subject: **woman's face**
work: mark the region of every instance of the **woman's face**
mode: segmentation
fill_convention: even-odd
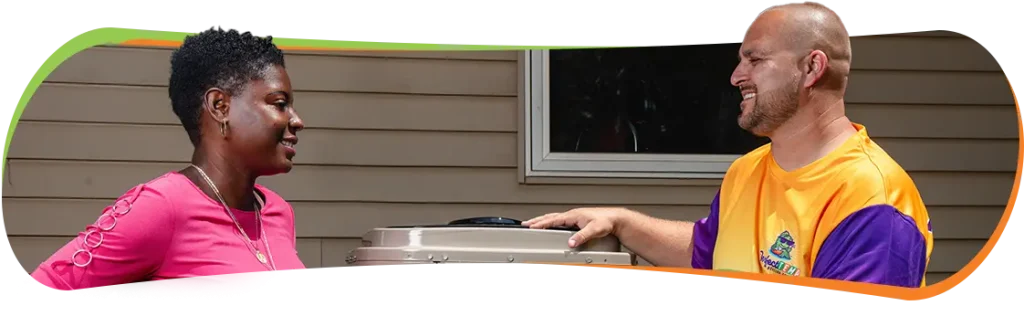
[[[293,166],[292,159],[296,153],[294,146],[298,141],[296,133],[305,126],[293,106],[293,92],[287,71],[283,67],[273,66],[264,72],[263,79],[252,81],[231,98],[227,119],[229,120],[227,146],[234,156],[252,172],[261,176],[289,172]]]

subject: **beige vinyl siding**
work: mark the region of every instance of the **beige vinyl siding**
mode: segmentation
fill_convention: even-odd
[[[291,201],[296,211],[300,255],[308,267],[342,266],[346,251],[359,245],[358,238],[369,229],[382,226],[445,222],[462,217],[498,215],[522,219],[583,205],[627,205],[662,218],[694,220],[705,215],[718,181],[619,179],[531,179],[530,184],[519,183],[520,113],[518,52],[289,52],[287,61],[296,95],[296,107],[308,126],[300,135],[294,172],[259,180]],[[1012,187],[1018,150],[1016,112],[1006,79],[985,49],[972,40],[947,33],[935,32],[910,36],[854,38],[854,67],[848,95],[848,113],[855,121],[866,124],[872,136],[913,176],[929,206],[937,239],[929,276],[931,284],[959,270],[981,249],[1002,216]],[[57,68],[30,101],[15,132],[3,185],[4,222],[15,253],[24,268],[29,271],[93,220],[108,202],[135,184],[184,166],[192,149],[170,108],[166,93],[170,49],[98,46],[76,55]],[[126,142],[137,137],[145,141]]]

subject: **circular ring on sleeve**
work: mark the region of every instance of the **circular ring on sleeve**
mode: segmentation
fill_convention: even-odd
[[[74,265],[83,268],[89,265],[93,259],[93,255],[89,252],[87,250],[81,249],[73,253],[71,260]],[[79,253],[84,253],[88,255],[88,259],[85,263],[79,264],[77,260],[75,259],[77,258]]]
[[[83,239],[83,243],[86,247],[93,248],[93,249],[97,248],[102,244],[104,237],[103,233],[102,232],[94,231],[90,231],[85,234],[85,235]],[[89,243],[89,238],[93,233],[97,233],[98,232],[99,237],[99,241],[93,245]]]
[[[133,205],[130,201],[122,199],[114,203],[113,208],[111,212],[112,213],[116,215],[122,215],[126,214],[131,211]],[[118,203],[120,203],[123,202],[128,205],[119,207]],[[120,210],[118,209],[124,209],[122,210],[118,211]]]
[[[114,213],[104,213],[104,214],[100,216],[96,223],[96,227],[103,231],[109,231],[113,229],[116,226],[117,222],[117,217],[110,215]],[[102,227],[101,220],[102,220],[104,216],[108,217],[114,222],[108,227]]]

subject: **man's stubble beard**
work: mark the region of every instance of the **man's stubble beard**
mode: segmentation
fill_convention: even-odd
[[[750,109],[748,115],[741,115],[738,121],[740,127],[758,136],[766,136],[783,124],[797,113],[799,101],[799,88],[800,76],[794,76],[787,84],[763,94],[759,92],[756,96],[755,104]]]

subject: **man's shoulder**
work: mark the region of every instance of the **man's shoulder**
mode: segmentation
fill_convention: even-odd
[[[867,216],[875,211],[890,210],[926,223],[929,218],[921,196],[914,182],[908,173],[890,156],[878,145],[868,139],[862,143],[861,150],[855,154],[849,155],[849,160],[844,163],[834,176],[836,182],[837,212],[831,216],[837,224],[847,219],[853,214],[864,213],[859,216]]]
[[[748,152],[734,160],[730,165],[726,173],[728,177],[740,173],[744,173],[747,171],[757,168],[771,152],[771,143],[768,143]]]
[[[857,192],[864,194],[875,194],[884,199],[888,200],[893,193],[911,193],[916,194],[916,188],[910,176],[900,164],[894,159],[880,146],[867,138],[862,144],[859,151],[852,155],[848,155],[849,159],[838,170],[835,179],[839,180],[848,191]]]

